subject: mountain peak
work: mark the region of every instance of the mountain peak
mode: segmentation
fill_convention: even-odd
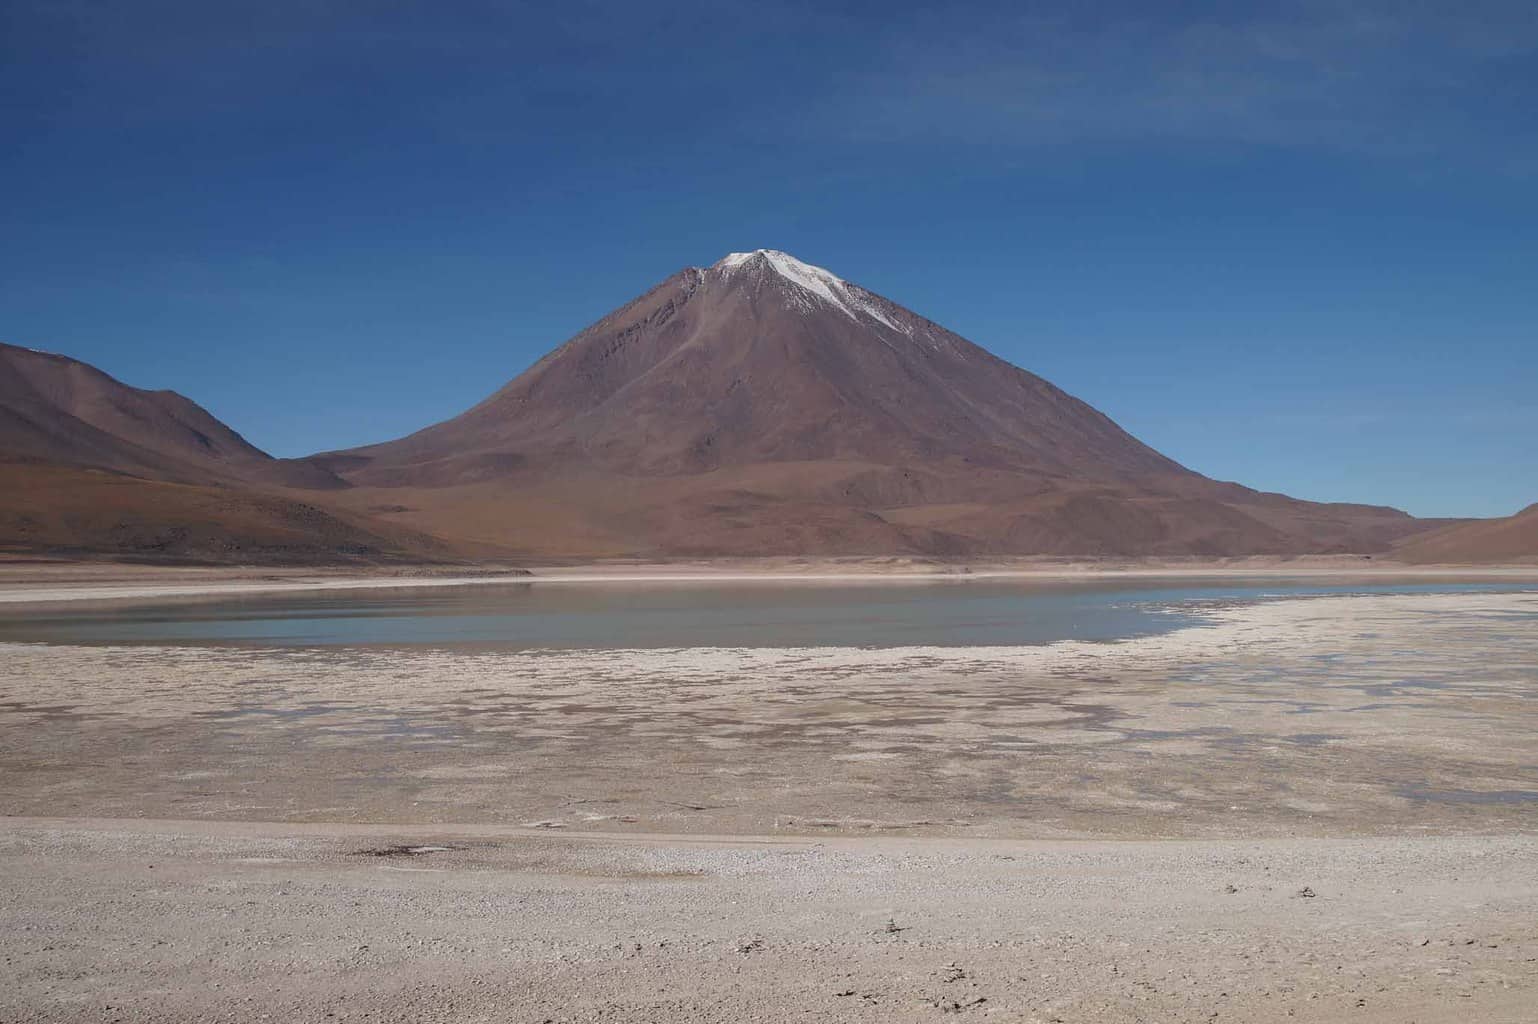
[[[791,275],[795,274],[836,281],[841,280],[824,268],[807,263],[781,250],[760,248],[751,251],[730,253],[713,265],[714,269],[733,270],[754,263],[766,264],[782,274]]]
[[[768,272],[794,286],[802,310],[810,311],[817,304],[827,305],[858,323],[863,317],[905,334],[911,334],[911,329],[894,320],[882,307],[882,300],[859,286],[853,285],[824,268],[807,263],[779,250],[761,248],[752,251],[729,253],[710,268],[728,276],[752,272]]]

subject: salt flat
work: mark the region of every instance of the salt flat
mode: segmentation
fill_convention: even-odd
[[[0,956],[15,981],[0,997],[0,1019],[271,1020],[643,1020],[928,1019],[949,1012],[1011,1020],[1528,1020],[1538,991],[1538,594],[1461,593],[1313,597],[1218,607],[1207,625],[1125,641],[1028,647],[786,648],[510,651],[3,645],[0,663]]]

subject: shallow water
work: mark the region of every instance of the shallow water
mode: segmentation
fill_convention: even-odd
[[[21,610],[0,612],[0,641],[102,644],[228,644],[305,647],[374,646],[588,649],[704,647],[850,647],[1039,645],[1064,640],[1109,641],[1164,633],[1204,621],[1204,612],[1221,603],[1323,595],[1534,591],[1532,584],[1359,583],[1226,579],[1219,581],[1147,578],[1135,581],[1042,582],[952,579],[894,583],[673,583],[557,585],[518,583],[457,588],[417,588],[273,594],[214,599]]]

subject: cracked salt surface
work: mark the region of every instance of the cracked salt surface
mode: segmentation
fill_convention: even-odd
[[[1210,835],[1410,832],[1532,825],[1538,779],[1530,742],[1538,721],[1538,594],[1465,593],[1318,597],[1221,608],[1211,624],[1111,643],[1065,642],[1041,647],[742,647],[519,651],[102,647],[0,644],[0,722],[7,734],[5,813],[234,814],[304,820],[492,820],[527,825],[724,831],[913,829],[974,834]],[[60,751],[91,750],[87,761],[60,757]]]

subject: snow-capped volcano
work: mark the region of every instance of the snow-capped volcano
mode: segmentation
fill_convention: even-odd
[[[777,250],[732,253],[707,268],[687,268],[564,344],[520,377],[465,414],[396,442],[347,453],[359,483],[379,473],[449,480],[480,478],[493,467],[517,465],[519,474],[585,465],[644,475],[698,472],[738,464],[836,459],[890,466],[912,460],[957,459],[989,472],[1122,479],[1188,472],[1132,438],[1086,404],[881,296]]]
[[[882,296],[779,250],[734,252],[706,267],[687,267],[580,333],[468,412],[397,441],[315,457],[376,502],[408,509],[442,507],[443,514],[410,512],[412,525],[449,534],[475,522],[478,537],[549,552],[778,554],[799,552],[1224,553],[1378,548],[1408,518],[1386,510],[1337,512],[1208,480],[1144,445],[1091,406]]]

